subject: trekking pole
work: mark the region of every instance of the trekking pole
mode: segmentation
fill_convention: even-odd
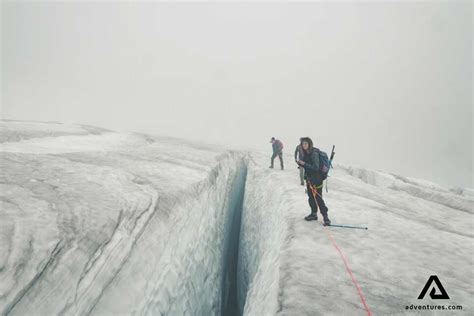
[[[368,230],[368,227],[362,226],[345,225],[332,224],[328,226],[335,227],[344,228],[359,229]]]

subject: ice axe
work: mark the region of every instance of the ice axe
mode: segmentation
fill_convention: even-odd
[[[332,162],[335,155],[335,145],[333,145],[329,161],[329,167],[332,168],[333,168],[332,166]],[[328,178],[326,181],[326,192],[328,192]]]
[[[333,145],[330,157],[330,165],[332,168],[332,161],[335,155],[335,145]]]

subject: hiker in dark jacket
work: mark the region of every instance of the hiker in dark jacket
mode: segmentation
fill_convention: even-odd
[[[313,141],[309,138],[306,137],[302,139],[301,143],[304,153],[303,159],[298,161],[298,164],[304,168],[307,187],[308,201],[311,208],[311,213],[305,217],[305,220],[309,221],[318,219],[317,214],[318,207],[324,220],[324,226],[328,226],[331,223],[328,217],[328,209],[322,197],[323,179],[320,169],[319,149],[313,147]]]
[[[274,137],[272,137],[270,143],[272,144],[272,148],[273,152],[271,159],[271,163],[270,168],[274,168],[274,160],[278,155],[279,161],[280,159],[281,170],[284,170],[283,157],[283,152],[282,154],[283,147],[283,143],[279,140]]]
[[[301,145],[301,142],[303,138],[300,138],[300,143],[296,146],[294,154],[295,161],[297,164],[299,160],[303,160],[304,154],[304,152]],[[300,178],[301,185],[304,185],[304,168],[300,166],[298,166]]]

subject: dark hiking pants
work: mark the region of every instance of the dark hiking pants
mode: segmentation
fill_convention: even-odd
[[[307,187],[308,201],[311,208],[311,213],[316,214],[318,209],[318,207],[324,219],[328,219],[328,209],[326,206],[322,196],[322,185],[318,188],[315,186],[310,183],[312,182],[308,181],[307,182]],[[312,190],[311,184],[314,188]]]
[[[278,156],[278,157],[280,161],[281,169],[284,169],[284,165],[283,161],[282,152],[276,153],[274,152],[271,158],[271,167],[274,167],[274,161],[277,156]]]

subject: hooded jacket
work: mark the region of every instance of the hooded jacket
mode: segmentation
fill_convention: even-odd
[[[304,142],[308,142],[309,146],[308,151],[304,155],[302,160],[305,162],[304,166],[306,179],[311,181],[314,185],[318,186],[322,184],[323,180],[320,170],[320,166],[319,149],[313,147],[313,143],[310,138],[306,138],[301,141]]]

